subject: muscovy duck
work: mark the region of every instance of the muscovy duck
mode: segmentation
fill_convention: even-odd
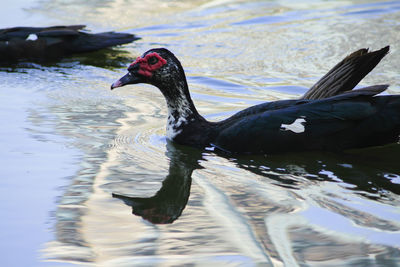
[[[260,154],[312,150],[331,150],[335,151],[381,145],[399,141],[400,127],[400,95],[376,95],[386,90],[389,85],[376,85],[352,91],[353,87],[389,52],[389,46],[373,52],[362,49],[350,55],[337,65],[315,85],[301,99],[285,100],[264,103],[247,108],[220,122],[209,122],[198,113],[190,96],[184,71],[179,61],[172,52],[164,48],[151,49],[138,58],[129,66],[127,74],[112,84],[111,89],[129,84],[146,83],[158,87],[166,99],[168,109],[167,136],[172,141],[189,146],[204,147],[210,146],[229,153],[247,153]]]
[[[81,31],[86,25],[73,25],[69,26],[37,27],[17,27],[0,29],[0,63],[10,64],[25,60],[44,61],[57,59],[75,53],[89,52],[112,46],[128,43],[140,39],[134,35],[126,33],[107,32],[92,34]]]

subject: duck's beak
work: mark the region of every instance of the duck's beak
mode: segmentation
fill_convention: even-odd
[[[121,87],[128,84],[136,84],[141,82],[140,76],[135,73],[130,71],[126,75],[122,77],[118,80],[114,82],[111,86],[111,90],[115,89],[113,88]]]

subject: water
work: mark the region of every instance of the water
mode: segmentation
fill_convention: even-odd
[[[138,34],[143,39],[113,50],[69,58],[57,64],[43,65],[27,64],[14,68],[3,68],[0,73],[2,84],[0,107],[1,178],[0,183],[0,249],[3,266],[60,266],[83,265],[114,266],[155,266],[210,265],[237,266],[267,265],[282,266],[400,266],[400,174],[398,145],[339,154],[316,153],[231,157],[175,145],[165,139],[166,108],[164,99],[157,89],[144,85],[127,86],[113,91],[109,91],[110,84],[126,72],[125,65],[151,47],[167,47],[177,55],[185,69],[197,109],[209,120],[222,119],[241,109],[260,102],[298,97],[347,54],[362,47],[377,49],[391,43],[391,52],[360,85],[390,83],[389,93],[400,93],[400,50],[400,3],[395,1],[382,2],[354,1],[310,1],[299,3],[288,1],[146,1],[75,1],[72,5],[61,1],[35,1],[21,0],[2,4],[0,25],[4,27],[20,25],[86,24],[95,32],[112,29]],[[119,200],[113,193],[131,197]]]

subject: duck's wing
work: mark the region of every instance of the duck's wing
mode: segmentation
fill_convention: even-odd
[[[224,124],[229,124],[238,120],[244,118],[254,115],[263,113],[267,111],[277,110],[299,105],[305,104],[310,102],[314,99],[291,99],[289,100],[281,100],[269,102],[262,103],[245,109],[237,113],[223,121]],[[375,95],[381,93],[387,89],[388,85],[378,85],[374,86],[365,87],[360,89],[347,91],[340,93],[348,96],[346,97],[352,96],[371,95]],[[324,97],[320,99],[328,98],[329,97]]]
[[[400,96],[373,96],[385,90],[388,85],[380,85],[354,91],[329,98],[307,102],[299,105],[292,105],[282,109],[270,110],[245,117],[242,117],[228,125],[222,125],[218,135],[213,143],[216,147],[227,151],[245,153],[271,153],[301,150],[339,150],[384,144],[397,141],[400,130]]]
[[[301,97],[301,99],[321,99],[337,95],[346,91],[352,90],[381,60],[389,51],[389,45],[379,50],[370,52],[366,49],[361,49],[349,55],[336,65]]]
[[[291,106],[300,105],[308,102],[311,100],[303,100],[294,99],[290,100],[281,100],[269,102],[262,103],[254,106],[252,106],[240,111],[232,116],[221,122],[226,125],[241,119],[241,118],[245,118],[268,111],[286,108]]]

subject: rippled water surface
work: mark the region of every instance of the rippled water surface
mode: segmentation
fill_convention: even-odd
[[[257,156],[227,156],[175,145],[165,139],[166,105],[161,93],[155,88],[145,85],[127,86],[110,92],[110,84],[126,72],[126,64],[152,47],[166,47],[175,53],[185,68],[194,101],[200,112],[209,120],[220,120],[241,109],[260,102],[299,97],[346,54],[363,47],[377,49],[390,44],[391,52],[360,85],[390,83],[389,93],[400,94],[400,3],[396,1],[310,1],[298,3],[294,1],[75,1],[36,1],[20,0],[2,4],[0,26],[72,24],[87,24],[92,31],[116,30],[134,33],[142,37],[139,41],[110,50],[67,58],[60,62],[45,65],[27,64],[1,69],[0,126],[1,163],[0,198],[0,253],[4,266],[67,266],[71,265],[126,266],[180,266],[184,265],[261,266],[400,266],[400,149],[398,145],[337,154],[325,153],[309,153]]]

